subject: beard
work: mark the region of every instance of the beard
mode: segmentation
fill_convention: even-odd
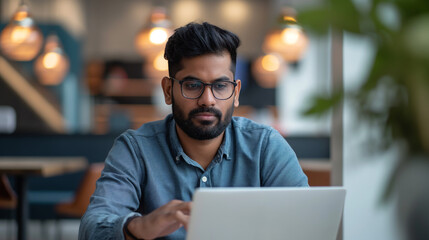
[[[219,136],[226,128],[231,122],[234,108],[233,104],[227,111],[225,114],[224,120],[222,120],[222,113],[218,109],[211,107],[202,107],[194,109],[188,113],[187,119],[185,117],[185,113],[179,106],[175,104],[174,97],[172,99],[172,110],[174,119],[180,128],[190,137],[199,140],[207,140],[215,138]],[[192,121],[195,115],[202,112],[211,113],[216,117],[217,121],[200,121],[198,126]]]

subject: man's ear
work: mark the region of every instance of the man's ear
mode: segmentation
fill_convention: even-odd
[[[172,80],[170,78],[166,77],[165,76],[162,80],[162,83],[161,83],[164,95],[165,102],[167,105],[171,105],[172,103]]]
[[[237,85],[235,88],[234,101],[234,107],[238,107],[239,105],[239,96],[241,88],[241,80],[237,79],[236,81]]]

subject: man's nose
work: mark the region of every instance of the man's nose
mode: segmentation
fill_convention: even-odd
[[[216,101],[216,99],[213,94],[211,88],[211,86],[205,86],[204,92],[203,93],[198,100],[198,104],[202,106],[211,106],[215,105]]]

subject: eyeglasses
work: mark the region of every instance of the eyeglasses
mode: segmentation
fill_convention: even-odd
[[[183,97],[189,99],[197,99],[201,97],[205,90],[206,86],[210,86],[210,88],[214,97],[219,100],[227,100],[233,95],[235,87],[237,86],[237,83],[235,82],[223,80],[216,81],[210,84],[202,82],[202,81],[194,79],[177,80],[177,79],[171,77],[169,78],[173,80],[178,81],[181,86],[181,92]]]

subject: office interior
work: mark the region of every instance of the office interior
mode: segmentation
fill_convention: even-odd
[[[40,34],[39,47],[32,58],[20,59],[3,46],[0,53],[0,157],[84,157],[88,162],[88,166],[103,162],[115,138],[126,129],[135,129],[147,122],[161,119],[171,112],[170,106],[165,105],[159,83],[162,77],[168,75],[162,55],[162,47],[146,41],[141,43],[138,37],[155,27],[166,27],[168,35],[174,29],[192,21],[201,22],[206,21],[232,31],[240,37],[242,43],[238,50],[237,76],[243,83],[239,106],[235,111],[235,116],[242,116],[273,127],[281,133],[296,152],[301,165],[308,175],[311,186],[343,186],[347,191],[342,222],[337,239],[387,239],[391,240],[414,239],[427,239],[429,226],[428,211],[429,193],[425,183],[429,182],[429,133],[427,122],[429,114],[424,104],[429,100],[428,73],[424,69],[419,76],[423,85],[414,85],[412,94],[405,96],[416,103],[407,115],[415,122],[393,127],[400,132],[416,131],[419,150],[414,154],[406,136],[390,142],[397,135],[383,132],[390,119],[403,115],[379,110],[392,106],[385,102],[392,95],[410,93],[405,90],[396,92],[392,90],[394,81],[388,77],[380,83],[377,90],[366,96],[373,112],[382,114],[383,122],[374,123],[351,97],[344,98],[321,114],[306,114],[321,96],[331,96],[339,91],[352,94],[366,83],[375,64],[381,61],[376,53],[384,45],[361,32],[341,31],[331,28],[322,33],[311,27],[311,22],[300,22],[300,15],[322,6],[341,3],[334,1],[294,0],[128,0],[124,1],[108,0],[0,0],[0,28],[2,32],[10,26],[14,15],[22,4],[26,4]],[[75,197],[88,169],[51,177],[30,176],[28,188],[29,210],[29,235],[31,239],[77,239],[79,217],[58,214],[55,207]],[[421,47],[402,50],[415,53],[425,69],[429,69],[428,35],[417,28],[428,22],[429,10],[422,0],[423,7],[408,33],[416,39],[411,45]],[[401,21],[406,19],[402,8],[418,6],[419,0],[409,6],[381,1],[375,12],[387,27],[386,34],[402,29]],[[0,206],[0,239],[16,239],[15,206],[5,207]],[[51,40],[60,49],[62,65],[54,71],[44,73],[42,63]],[[271,38],[290,26],[300,31],[290,38],[300,41],[288,53],[284,46],[277,48]],[[349,1],[361,13],[370,10],[372,1]],[[13,177],[7,176],[13,195],[17,188]],[[362,20],[360,28],[364,28],[368,22]],[[411,159],[404,164],[403,157]],[[342,16],[346,20],[355,16]],[[420,215],[409,211],[419,211]]]

